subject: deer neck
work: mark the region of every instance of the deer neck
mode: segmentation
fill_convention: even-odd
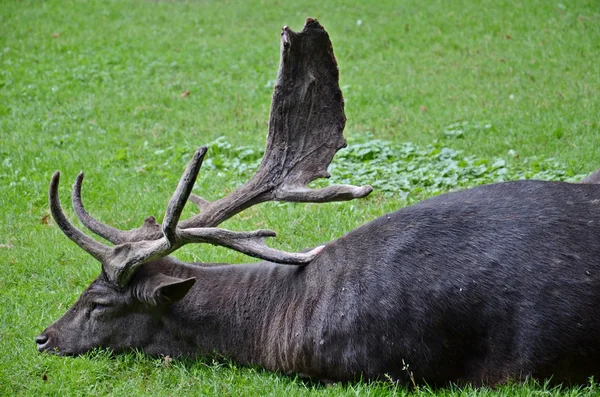
[[[164,317],[165,324],[172,330],[174,340],[178,340],[185,344],[177,350],[186,355],[221,356],[234,359],[237,363],[259,365],[267,368],[292,370],[297,367],[294,357],[299,357],[307,330],[303,306],[309,292],[305,289],[304,270],[300,267],[262,263],[246,265],[229,265],[209,267],[195,266],[178,267],[178,277],[196,277],[196,283],[186,298],[173,306],[169,314]]]

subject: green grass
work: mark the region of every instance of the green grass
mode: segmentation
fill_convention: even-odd
[[[456,152],[456,166],[462,170],[484,166],[491,180],[497,180],[498,160],[503,161],[508,175],[515,178],[533,176],[567,179],[599,169],[600,124],[600,9],[596,1],[454,1],[376,1],[286,2],[268,1],[186,2],[136,1],[0,1],[0,347],[0,395],[311,395],[406,395],[409,391],[388,383],[338,385],[326,388],[264,371],[220,363],[176,361],[167,366],[159,360],[133,354],[111,358],[102,353],[76,358],[60,358],[36,353],[34,337],[68,308],[100,270],[97,263],[65,238],[48,219],[47,187],[52,172],[60,168],[64,176],[61,195],[66,202],[70,183],[80,169],[86,170],[85,202],[94,215],[120,228],[137,227],[146,215],[160,215],[193,148],[223,136],[226,141],[259,152],[265,138],[272,85],[278,65],[279,30],[285,24],[300,30],[306,16],[317,17],[330,33],[339,63],[348,119],[346,134],[349,141],[373,151],[373,139],[383,140],[383,147],[400,148],[408,142],[426,153],[428,145]],[[389,194],[376,193],[364,201],[321,205],[268,204],[250,209],[225,225],[237,230],[269,227],[280,232],[275,246],[295,251],[337,237],[366,221],[411,202],[405,193]],[[598,395],[597,386],[556,390],[542,385],[530,384],[478,390],[467,389],[419,390],[423,395]],[[218,198],[250,175],[250,166],[234,172],[225,165],[205,168],[195,191],[210,199]],[[204,246],[183,248],[176,256],[188,260],[243,262],[248,258],[227,250]],[[449,189],[489,181],[470,172],[458,172],[457,184],[410,184],[413,201]],[[384,192],[386,181],[417,174],[444,177],[433,156],[423,155],[401,174],[374,174]],[[338,178],[345,178],[361,167],[370,171],[379,165],[344,155]],[[234,162],[235,154],[214,150],[215,159]]]

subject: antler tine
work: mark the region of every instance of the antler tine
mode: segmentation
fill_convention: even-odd
[[[333,185],[320,189],[311,189],[304,186],[292,187],[283,187],[276,192],[275,200],[279,201],[300,202],[310,202],[319,203],[335,201],[346,201],[364,197],[371,193],[373,189],[370,185],[363,186],[343,185]]]
[[[127,241],[127,232],[115,228],[99,221],[94,218],[88,213],[83,204],[81,195],[82,183],[85,175],[82,170],[78,175],[73,186],[72,193],[72,204],[76,214],[80,221],[91,231],[114,244],[119,244]]]
[[[79,246],[99,261],[102,262],[106,260],[110,253],[111,247],[106,246],[86,235],[74,226],[67,218],[62,209],[58,193],[58,189],[60,178],[60,172],[56,171],[52,177],[49,189],[49,201],[51,213],[55,221],[63,233]]]
[[[114,244],[147,240],[155,240],[160,238],[164,234],[170,242],[174,237],[174,231],[184,206],[190,195],[203,161],[205,155],[207,151],[207,147],[201,147],[194,153],[193,158],[181,179],[177,189],[170,201],[163,222],[162,233],[160,233],[160,228],[153,217],[147,218],[142,227],[127,231],[123,231],[101,222],[91,216],[86,210],[83,204],[81,190],[84,177],[83,171],[79,173],[73,186],[72,197],[72,201],[75,212],[77,216],[84,225],[93,232]],[[208,202],[194,195],[192,202],[198,205],[198,199]]]
[[[209,201],[193,193],[191,193],[189,197],[189,201],[191,201],[198,209],[200,211],[204,210],[210,203]]]
[[[162,237],[162,233],[160,227],[156,222],[155,218],[151,216],[145,219],[143,225],[139,228],[132,229],[127,231],[120,230],[97,220],[90,215],[85,208],[82,201],[82,185],[84,177],[84,173],[80,172],[77,177],[73,186],[72,193],[72,203],[76,214],[79,219],[89,230],[102,237],[108,241],[116,245],[131,242],[147,240],[154,240]]]
[[[182,211],[190,195],[202,164],[205,155],[207,151],[207,147],[203,146],[195,151],[192,159],[188,164],[180,180],[176,190],[169,202],[163,222],[163,235],[174,245],[177,238],[176,228]]]
[[[318,247],[311,251],[304,253],[292,253],[278,250],[267,246],[265,242],[265,238],[270,237],[275,237],[276,233],[269,230],[260,230],[249,232],[235,232],[219,228],[193,228],[178,230],[178,234],[185,243],[208,243],[229,248],[253,257],[278,263],[284,264],[299,265],[309,263],[321,251],[322,247]]]
[[[177,224],[184,207],[193,187],[202,164],[207,148],[202,147],[197,149],[181,177],[177,187],[168,204],[162,226],[163,236],[158,239],[151,239],[126,243],[116,247],[110,261],[103,264],[109,279],[121,287],[125,286],[141,265],[149,261],[166,256],[186,243],[179,234]]]

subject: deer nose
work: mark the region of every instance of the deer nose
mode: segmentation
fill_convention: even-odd
[[[38,351],[43,351],[45,347],[49,340],[49,336],[46,334],[40,334],[40,335],[36,337],[35,341],[36,341]]]

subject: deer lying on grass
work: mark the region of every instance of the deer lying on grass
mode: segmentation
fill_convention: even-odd
[[[288,253],[269,248],[264,242],[272,231],[236,232],[216,228],[222,221],[255,204],[270,200],[308,202],[348,200],[369,195],[371,187],[333,186],[311,191],[305,184],[327,174],[327,167],[337,150],[345,145],[343,99],[338,84],[338,70],[328,35],[318,22],[309,18],[300,34],[283,27],[281,61],[273,99],[266,152],[256,175],[230,195],[212,203],[190,194],[207,149],[197,149],[167,207],[162,227],[150,216],[140,228],[123,232],[90,217],[81,200],[82,174],[77,177],[72,194],[75,212],[85,226],[114,245],[103,245],[75,228],[63,213],[58,196],[59,172],[54,174],[50,187],[50,209],[57,224],[68,237],[103,264],[101,273],[66,314],[36,337],[38,350],[73,356],[101,346],[118,352],[133,348],[155,355],[198,357],[216,354],[243,364],[259,365],[282,373],[297,373],[323,380],[342,381],[388,377],[404,382],[491,384],[531,376],[569,382],[585,382],[589,376],[600,376],[600,185],[533,181],[505,182],[442,195],[378,218],[336,240],[305,253]],[[244,265],[211,265],[183,263],[168,255],[189,242],[221,245],[267,261]],[[178,220],[188,198],[200,207],[200,212],[188,220]]]

